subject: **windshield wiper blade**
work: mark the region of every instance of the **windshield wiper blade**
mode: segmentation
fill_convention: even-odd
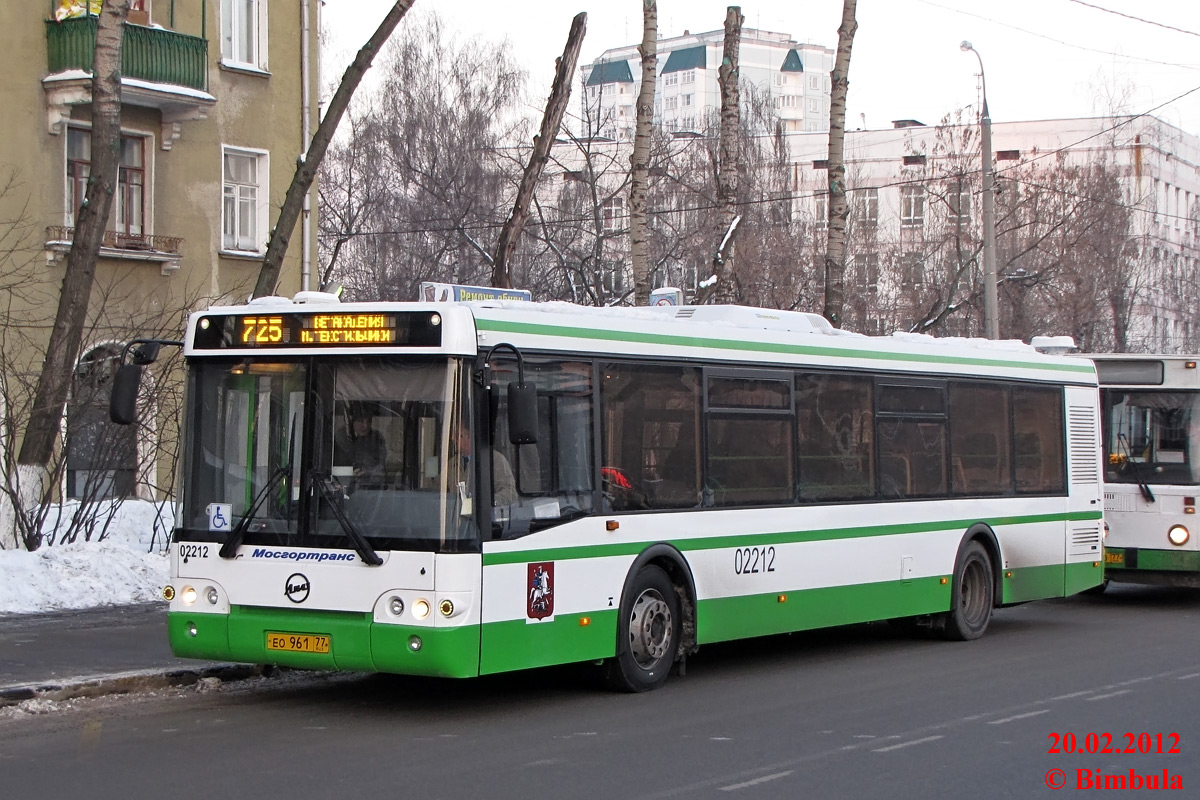
[[[254,519],[267,496],[291,471],[290,465],[284,464],[275,470],[261,489],[248,510],[234,527],[219,552],[220,557],[227,559],[235,558],[237,549],[240,545],[251,523]]]
[[[233,559],[250,525],[266,497],[283,478],[290,477],[294,470],[294,462],[297,418],[294,414],[291,421],[288,451],[288,461],[280,465],[270,476],[247,511],[232,530],[219,552],[220,558]],[[291,492],[289,487],[287,494],[289,501]]]
[[[310,471],[310,476],[332,513],[354,548],[365,563],[371,566],[378,566],[383,564],[383,560],[373,549],[362,534],[345,514],[331,488],[331,477],[315,471]]]

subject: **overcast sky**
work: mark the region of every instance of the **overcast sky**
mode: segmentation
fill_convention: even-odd
[[[989,106],[994,122],[1103,115],[1115,107],[1126,113],[1148,112],[1200,136],[1200,0],[956,0],[859,0],[851,70],[847,128],[887,128],[893,119],[914,118],[931,125],[957,109],[976,103],[978,96],[976,56],[960,51],[960,41],[969,40],[980,54],[986,71]],[[537,104],[543,104],[574,15],[583,10],[589,15],[580,64],[591,62],[606,49],[640,42],[642,3],[638,0],[579,1],[549,0],[416,0],[412,12],[435,10],[464,38],[507,39],[531,77],[531,90]],[[787,33],[795,40],[836,48],[842,0],[749,0],[741,4],[746,26]],[[376,27],[393,0],[326,0],[322,13],[331,41],[334,68],[323,75],[328,82]],[[660,37],[722,29],[728,3],[706,0],[658,0]]]

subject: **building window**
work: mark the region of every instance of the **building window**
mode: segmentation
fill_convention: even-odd
[[[901,227],[921,227],[924,223],[924,188],[920,185],[906,185],[901,187]]]
[[[874,226],[878,224],[879,214],[879,197],[878,188],[873,187],[859,190],[855,192],[855,208],[857,220],[861,223]]]
[[[601,209],[602,229],[604,233],[615,233],[624,228],[626,221],[625,199],[623,195],[615,195],[603,202]]]
[[[879,257],[878,253],[871,252],[857,254],[853,260],[855,285],[861,290],[872,292],[877,292],[880,278]]]
[[[695,82],[695,70],[689,70],[682,73],[682,83],[686,84]]]
[[[948,221],[952,224],[966,225],[970,222],[971,208],[971,194],[970,187],[962,182],[956,182],[947,187]]]
[[[265,68],[265,48],[262,43],[265,26],[261,16],[266,3],[259,0],[221,0],[221,54],[223,60],[231,63],[251,66],[257,68]]]
[[[259,253],[263,252],[265,244],[263,235],[266,229],[267,167],[267,153],[224,148],[223,156],[222,248],[226,250]]]
[[[691,106],[693,99],[693,94],[683,94],[682,97],[682,105],[685,107]]]
[[[128,236],[140,236],[144,234],[147,202],[147,187],[145,157],[145,141],[144,137],[121,135],[117,192],[114,198],[109,220],[109,229]],[[75,226],[75,213],[85,197],[91,164],[91,131],[68,127],[67,147],[68,208],[67,213],[68,226]]]

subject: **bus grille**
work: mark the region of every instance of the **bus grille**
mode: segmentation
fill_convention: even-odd
[[[1098,526],[1086,528],[1075,528],[1071,530],[1071,534],[1069,555],[1074,556],[1089,555],[1098,557],[1101,551],[1101,534]]]
[[[1073,484],[1099,482],[1098,459],[1099,454],[1095,410],[1087,406],[1071,406],[1068,414],[1071,480]]]

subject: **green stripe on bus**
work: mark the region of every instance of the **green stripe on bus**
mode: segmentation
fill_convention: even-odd
[[[1107,568],[1114,571],[1121,570],[1132,572],[1143,570],[1193,572],[1200,572],[1200,551],[1191,551],[1138,548],[1106,548],[1107,554],[1121,554],[1122,561],[1118,563],[1108,563]],[[1129,567],[1127,553],[1133,549],[1137,551],[1136,567]]]
[[[701,644],[795,631],[806,630],[878,620],[885,613],[890,617],[905,617],[946,611],[950,605],[950,585],[941,583],[940,576],[903,581],[895,581],[701,600],[697,610],[697,642]]]
[[[376,671],[440,677],[470,677],[478,674],[480,630],[477,625],[441,628],[373,623],[371,613],[233,606],[229,615],[174,612],[168,613],[168,633],[173,653],[181,657],[277,665],[308,669]],[[266,649],[266,631],[330,636],[330,653],[298,653]],[[416,650],[411,646],[413,636],[419,637],[421,646]]]
[[[1002,517],[986,520],[966,519],[884,525],[753,534],[742,534],[690,539],[664,539],[683,552],[737,547],[775,545],[952,530],[966,530],[978,522],[985,522],[993,528],[1012,525],[1092,520],[1100,520],[1101,513],[1096,511]],[[633,542],[607,545],[588,545],[509,552],[485,552],[482,558],[485,566],[544,561],[562,561],[575,559],[628,556],[637,556],[650,542]]]
[[[1014,368],[1095,375],[1095,370],[1091,363],[1082,359],[1080,364],[1054,364],[996,359],[913,353],[891,353],[857,349],[848,349],[697,337],[551,325],[476,318],[477,329],[500,333],[516,333],[593,340],[764,353],[858,359],[893,362],[900,361],[929,364],[960,365]]]
[[[558,664],[595,660],[611,657],[615,651],[617,636],[617,612],[615,608],[580,614],[559,614],[551,621],[531,622],[521,619],[489,623],[483,626],[480,673],[485,674]]]
[[[1069,563],[1066,566],[1064,595],[1069,596],[1099,585],[1104,581],[1104,564],[1098,559],[1094,561]]]

